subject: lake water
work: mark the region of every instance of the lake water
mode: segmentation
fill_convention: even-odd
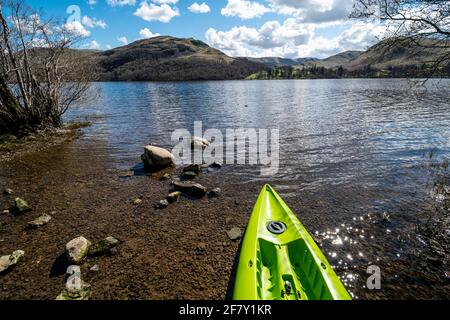
[[[280,169],[277,175],[267,179],[298,188],[313,188],[325,184],[339,185],[347,183],[372,184],[385,183],[386,175],[400,171],[405,167],[421,163],[425,153],[432,151],[438,156],[450,156],[450,80],[430,81],[427,92],[418,93],[411,90],[409,82],[402,80],[357,80],[247,81],[198,82],[188,83],[99,83],[94,86],[99,89],[99,100],[89,105],[73,109],[67,117],[74,118],[96,115],[95,124],[88,132],[88,136],[105,141],[118,166],[127,167],[136,163],[144,145],[151,143],[171,148],[171,134],[175,129],[185,128],[193,133],[194,121],[202,121],[205,129],[216,128],[225,133],[225,129],[241,128],[280,129]],[[260,179],[258,170],[250,166],[237,166],[229,173],[243,175],[250,179]]]
[[[99,90],[99,98],[95,102],[71,109],[67,119],[94,119],[94,125],[88,129],[79,145],[94,155],[109,154],[118,168],[128,169],[138,164],[144,146],[150,143],[171,148],[171,136],[174,129],[185,128],[193,133],[194,121],[203,121],[204,130],[212,128],[222,130],[238,128],[280,129],[280,170],[275,176],[260,177],[258,167],[226,165],[222,173],[239,179],[244,183],[271,183],[287,200],[299,205],[294,211],[302,210],[306,221],[318,226],[317,237],[322,237],[324,249],[334,265],[345,273],[348,267],[358,264],[358,256],[367,258],[360,266],[386,259],[390,277],[399,277],[398,270],[404,269],[404,281],[414,281],[415,275],[408,275],[409,259],[398,261],[415,250],[415,244],[400,240],[415,233],[417,225],[429,219],[429,211],[434,201],[430,194],[433,186],[433,173],[428,166],[430,162],[450,158],[450,80],[430,80],[425,90],[412,90],[409,81],[391,79],[369,80],[352,80],[225,81],[215,82],[169,83],[98,83],[93,86]],[[449,275],[445,268],[430,269],[426,264],[422,273],[430,282],[447,281]],[[395,217],[389,225],[378,223],[369,215],[385,213]],[[413,297],[428,296],[428,292],[416,293]],[[85,143],[93,140],[104,142],[100,144]],[[308,212],[324,211],[320,216]],[[353,275],[349,272],[347,281],[351,282]],[[392,287],[393,297],[397,289]]]

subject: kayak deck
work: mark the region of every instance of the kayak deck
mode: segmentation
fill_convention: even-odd
[[[236,277],[233,299],[238,300],[349,300],[350,296],[321,251],[315,243],[313,239],[281,198],[270,186],[266,185],[263,189],[257,201],[243,241]]]

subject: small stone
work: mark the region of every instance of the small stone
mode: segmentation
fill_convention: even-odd
[[[51,216],[47,214],[43,214],[43,215],[36,219],[32,221],[28,222],[28,227],[31,228],[38,228],[44,226],[49,223],[52,218]]]
[[[141,204],[142,203],[142,199],[140,198],[135,198],[133,201],[133,205],[137,205],[136,206]]]
[[[196,148],[200,148],[205,149],[210,144],[207,140],[200,137],[193,136],[191,140],[191,146],[193,149]]]
[[[177,192],[173,192],[168,195],[166,199],[169,203],[173,203],[177,201],[181,197],[182,193],[179,191],[175,191]]]
[[[85,238],[83,237],[79,237],[72,240],[68,243],[66,245],[66,254],[69,260],[70,261],[76,264],[81,262],[87,255],[90,247],[91,247],[91,242]]]
[[[99,270],[99,268],[97,264],[93,266],[90,268],[90,271],[94,272],[98,272]]]
[[[117,246],[121,243],[121,241],[111,236],[110,236],[106,238],[93,245],[89,248],[88,255],[91,256],[99,256],[108,253],[111,249],[116,247]]]
[[[110,248],[108,254],[111,256],[113,256],[118,254],[118,252],[117,248]]]
[[[28,212],[33,210],[28,206],[28,205],[26,201],[20,198],[16,198],[15,201],[15,212],[18,214],[22,214]]]
[[[209,192],[209,196],[212,197],[220,197],[221,193],[221,189],[220,188],[216,188],[214,189]]]
[[[213,162],[210,166],[209,164],[209,167],[215,169],[219,169],[223,167],[223,166],[222,164],[217,162]]]
[[[5,190],[4,188],[3,194],[6,195],[10,195],[14,194],[14,191],[12,189],[8,188],[6,188]]]
[[[197,176],[198,175],[194,172],[188,171],[189,172],[184,172],[182,176],[183,179],[188,180],[192,180],[196,178]]]
[[[185,193],[194,197],[200,198],[206,195],[207,191],[207,188],[197,183],[185,182],[186,183],[180,182],[174,182],[172,183],[176,191],[184,192]]]
[[[0,256],[0,273],[2,273],[17,265],[22,258],[24,256],[25,252],[21,250],[16,250],[18,251],[14,251],[11,255]]]
[[[1,214],[4,215],[5,214],[9,214],[10,213],[9,209],[4,209],[6,210],[3,210]]]
[[[226,224],[227,224],[231,223],[232,219],[229,217],[228,216],[225,220]]]
[[[384,222],[389,222],[390,220],[390,216],[387,212],[383,212],[381,220]]]
[[[172,176],[168,173],[165,173],[160,179],[161,181],[165,181],[170,179],[171,177]]]
[[[234,228],[227,232],[228,237],[233,241],[240,239],[242,235],[242,232],[240,228]]]
[[[200,175],[202,166],[197,164],[192,164],[188,166],[184,168],[183,167],[183,172],[192,172],[198,175],[199,173]]]
[[[158,202],[155,206],[156,209],[163,209],[168,207],[169,206],[169,202],[166,200],[162,200]]]

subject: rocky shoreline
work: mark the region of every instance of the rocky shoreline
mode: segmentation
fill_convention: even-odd
[[[223,173],[220,164],[201,166],[166,167],[156,172],[143,173],[139,169],[127,170],[117,169],[107,155],[91,154],[92,142],[80,148],[83,141],[76,141],[48,146],[45,152],[17,153],[13,161],[3,161],[0,170],[0,213],[0,268],[0,299],[48,300],[61,299],[123,300],[134,299],[224,299],[229,296],[239,244],[261,187],[260,183],[246,181]],[[406,298],[446,297],[449,291],[443,286],[434,286],[432,290],[427,285],[417,286],[418,281],[425,283],[442,283],[441,273],[447,265],[440,246],[436,246],[436,261],[406,256],[396,257],[389,251],[390,243],[401,246],[410,240],[400,241],[401,233],[394,230],[401,215],[390,212],[381,212],[377,215],[371,214],[345,223],[348,211],[352,217],[353,202],[366,203],[368,197],[379,197],[360,190],[341,189],[331,196],[331,192],[315,193],[302,192],[302,197],[287,198],[286,203],[293,208],[301,208],[301,218],[336,268],[338,275],[344,277],[349,289],[360,299]],[[383,292],[372,292],[365,289],[365,267],[376,260],[386,272]],[[333,249],[340,254],[351,257],[352,264],[340,264],[341,258],[333,258]],[[345,242],[340,250],[333,244],[340,236]],[[425,265],[413,270],[409,266],[418,262]],[[334,226],[345,230],[328,231]],[[363,258],[356,255],[361,249],[364,253]],[[351,246],[347,246],[344,237],[349,239]],[[343,214],[337,219],[333,217],[336,213]],[[354,230],[366,231],[363,235]],[[328,216],[321,213],[331,211]]]

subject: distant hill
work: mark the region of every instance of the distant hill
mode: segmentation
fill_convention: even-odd
[[[210,80],[243,79],[250,74],[257,72],[264,67],[260,64],[244,58],[232,58],[218,50],[210,47],[200,40],[176,38],[168,36],[160,36],[138,41],[125,46],[106,51],[94,53],[93,56],[99,79],[103,81],[175,81]]]
[[[367,50],[345,64],[343,66],[346,70],[353,71],[361,70],[370,66],[370,68],[377,70],[384,70],[395,67],[408,67],[415,66],[419,67],[430,62],[435,60],[442,55],[444,49],[445,50],[450,53],[450,45],[447,49],[437,48],[426,48],[426,46],[432,46],[424,41],[421,46],[401,44],[390,45],[385,41],[377,44]]]
[[[266,67],[270,67],[270,68],[274,67],[293,66],[302,66],[309,63],[312,63],[320,61],[320,59],[314,58],[302,58],[294,59],[275,57],[264,57],[262,58],[247,58],[251,61],[252,61],[264,64]]]
[[[330,69],[338,68],[339,66],[343,66],[347,64],[357,58],[362,54],[363,54],[363,51],[345,51],[345,52],[334,55],[325,59],[321,59],[321,60],[306,64],[310,65],[314,64],[319,67],[324,67]]]

